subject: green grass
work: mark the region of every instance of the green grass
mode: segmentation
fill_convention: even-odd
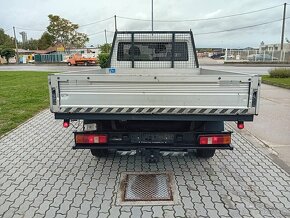
[[[284,88],[290,89],[290,78],[273,78],[267,75],[266,76],[262,76],[262,82],[266,84],[272,85]]]
[[[48,72],[42,72],[18,71],[12,72],[0,71],[0,136],[9,131],[13,129],[34,115],[41,110],[49,106],[48,85]]]

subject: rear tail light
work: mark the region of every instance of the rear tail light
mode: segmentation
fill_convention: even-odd
[[[75,137],[75,139],[76,143],[81,144],[95,144],[93,143],[100,144],[104,144],[108,142],[108,137],[107,135],[93,134],[77,134]]]
[[[199,138],[199,144],[202,145],[206,145],[213,144],[211,145],[224,144],[230,144],[231,142],[231,135],[229,134],[224,134],[222,135],[200,135]]]
[[[244,129],[244,122],[242,121],[238,121],[237,124],[238,129]]]
[[[70,124],[70,121],[68,120],[64,120],[63,125],[64,128],[68,128]]]

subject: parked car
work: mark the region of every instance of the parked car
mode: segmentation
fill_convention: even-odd
[[[228,61],[230,59],[234,59],[234,55],[228,55],[227,57]],[[227,56],[224,55],[220,56],[220,59],[225,59],[225,57]]]
[[[267,61],[278,60],[278,58],[274,57],[270,56],[272,55],[267,54],[263,55],[265,54],[253,54],[251,55],[250,55],[246,58],[250,61]]]
[[[216,54],[212,54],[214,55],[210,56],[210,58],[215,59],[220,59],[222,55],[223,56],[226,54],[224,53],[218,53]]]

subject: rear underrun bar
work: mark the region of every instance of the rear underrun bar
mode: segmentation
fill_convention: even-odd
[[[92,120],[156,120],[179,121],[253,121],[253,119],[254,115],[188,115],[178,114],[174,115],[160,114],[112,114],[92,113],[55,113],[55,119],[69,119]]]

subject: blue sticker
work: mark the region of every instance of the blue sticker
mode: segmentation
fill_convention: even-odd
[[[116,73],[116,69],[114,68],[109,68],[109,73]]]

